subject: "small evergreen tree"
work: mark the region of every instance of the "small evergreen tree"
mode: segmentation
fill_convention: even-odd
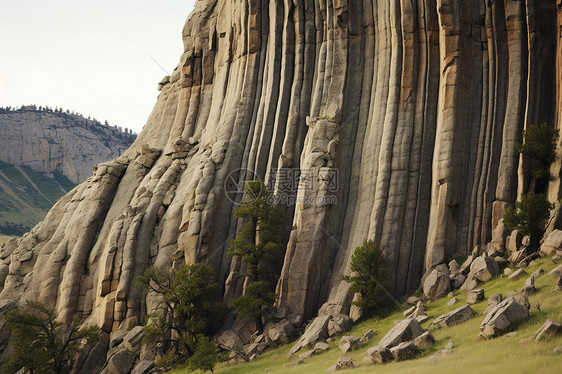
[[[13,310],[7,313],[6,318],[7,322],[12,329],[9,344],[15,349],[10,359],[4,366],[1,372],[12,374],[23,368],[31,373],[68,373],[71,369],[70,364],[72,359],[83,349],[82,340],[92,343],[97,340],[100,329],[96,326],[80,329],[78,320],[74,319],[72,323],[67,329],[63,329],[63,324],[57,321],[55,311],[38,302],[26,301],[27,308]]]
[[[532,253],[539,249],[540,241],[545,231],[547,222],[550,215],[550,211],[554,208],[554,204],[550,203],[546,198],[544,194],[536,194],[532,193],[521,195],[521,201],[515,202],[515,209],[509,207],[504,211],[503,218],[505,227],[510,230],[517,230],[524,235],[529,235],[530,239],[530,249]]]
[[[392,305],[387,289],[389,289],[386,267],[387,263],[382,252],[376,244],[371,240],[365,240],[362,246],[356,248],[351,259],[350,268],[353,275],[343,275],[342,279],[347,282],[351,283],[350,291],[359,295],[359,299],[353,303],[360,307],[364,317],[371,317],[375,315],[382,315],[388,312]]]
[[[523,143],[516,143],[515,146],[518,152],[539,162],[540,167],[532,169],[533,175],[538,179],[546,179],[550,176],[549,171],[550,164],[556,159],[556,144],[559,137],[559,130],[553,128],[545,122],[540,125],[530,125],[523,133]]]
[[[212,323],[219,319],[222,308],[219,300],[219,289],[214,268],[203,264],[181,264],[175,273],[165,272],[150,268],[146,270],[143,276],[139,277],[137,284],[141,287],[155,292],[161,295],[163,313],[156,315],[152,315],[149,322],[145,328],[145,335],[149,338],[169,344],[175,353],[172,361],[174,365],[183,363],[195,356],[199,360],[204,356],[204,352],[198,352],[199,349],[209,350],[209,342],[203,341],[211,331]],[[209,362],[210,358],[204,361]]]
[[[274,283],[278,280],[285,249],[284,241],[288,219],[284,211],[272,205],[272,194],[268,192],[265,185],[260,180],[254,180],[246,184],[241,205],[234,210],[235,218],[244,218],[245,222],[235,238],[230,242],[231,248],[228,253],[231,256],[239,256],[246,265],[247,274],[250,278],[251,283],[246,287],[245,294],[236,299],[233,304],[240,313],[252,315],[255,319],[258,331],[263,331],[262,306],[273,305],[276,295],[272,292]]]

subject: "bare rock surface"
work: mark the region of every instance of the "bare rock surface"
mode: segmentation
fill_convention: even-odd
[[[477,314],[469,305],[465,305],[458,308],[452,311],[439,316],[431,323],[437,325],[444,327],[449,327],[457,325],[463,323],[472,318]]]
[[[384,347],[391,348],[401,343],[409,341],[414,339],[423,334],[423,330],[419,323],[415,319],[411,318],[407,318],[402,321],[395,326],[380,340],[379,345],[380,347]]]
[[[488,338],[495,337],[504,333],[507,328],[514,323],[529,317],[529,308],[522,301],[522,300],[515,297],[508,297],[500,303],[495,306],[485,317],[480,326],[481,334],[484,337]]]

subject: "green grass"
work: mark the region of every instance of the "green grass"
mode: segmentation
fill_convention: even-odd
[[[377,334],[372,341],[358,350],[349,353],[355,363],[356,369],[345,372],[354,373],[540,373],[560,373],[562,369],[562,357],[555,355],[552,351],[554,347],[562,345],[562,337],[521,345],[518,341],[529,336],[541,326],[547,318],[562,320],[562,292],[552,292],[557,280],[547,272],[556,266],[549,258],[544,258],[536,265],[525,270],[530,274],[541,266],[547,274],[537,279],[535,283],[538,293],[530,298],[531,308],[531,317],[516,328],[517,333],[515,337],[502,336],[494,339],[486,340],[479,337],[479,326],[483,319],[482,312],[487,308],[487,300],[477,303],[472,307],[479,315],[461,325],[449,328],[430,328],[436,339],[436,344],[425,351],[423,356],[415,360],[395,362],[381,366],[363,363],[363,358],[368,347],[377,345],[378,341],[394,326],[394,320],[403,319],[403,313],[399,311],[382,320],[369,320],[355,326],[348,334],[358,336],[372,328]],[[338,349],[339,339],[338,337],[327,352],[315,356],[298,366],[289,365],[298,357],[287,358],[291,345],[284,346],[258,357],[255,361],[229,366],[223,363],[217,365],[215,373],[263,373],[265,368],[269,368],[271,373],[322,373],[343,355]],[[505,297],[508,290],[518,290],[523,286],[525,279],[513,281],[501,276],[482,285],[485,290],[486,299],[493,294],[501,292]],[[432,319],[443,313],[447,312],[465,304],[466,292],[455,291],[455,295],[460,301],[452,307],[447,306],[448,298],[443,298],[427,304],[430,320],[422,325],[427,330]],[[437,350],[444,348],[450,338],[454,344],[453,353],[436,362],[429,361],[427,357]],[[175,373],[186,373],[185,369],[177,369]],[[533,306],[540,302],[540,311]]]
[[[51,178],[44,174],[35,171],[25,166],[16,167],[10,164],[0,161],[0,234],[20,235],[27,231],[44,218],[46,214],[58,199],[75,186],[72,182],[60,174],[56,174]]]

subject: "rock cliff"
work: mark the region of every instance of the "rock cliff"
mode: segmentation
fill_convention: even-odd
[[[143,295],[133,284],[149,264],[166,270],[183,261],[209,263],[218,270],[226,301],[242,292],[244,271],[239,259],[226,257],[227,243],[235,234],[239,223],[233,216],[232,190],[254,173],[295,204],[286,207],[294,223],[277,289],[279,306],[294,323],[303,323],[317,314],[349,314],[351,298],[340,276],[348,266],[353,249],[369,237],[379,243],[389,261],[395,295],[418,289],[423,272],[489,242],[504,208],[530,188],[529,162],[513,149],[526,126],[546,121],[560,128],[562,50],[560,0],[492,1],[429,0],[409,1],[336,0],[260,1],[199,0],[183,31],[184,50],[174,73],[160,82],[161,93],[142,133],[120,159],[99,165],[93,175],[57,203],[44,221],[19,241],[6,244],[0,252],[1,299],[54,301],[62,319],[69,321],[77,312],[109,333],[155,308],[154,294]],[[561,197],[559,161],[552,166],[548,194],[552,201]],[[300,188],[287,188],[287,175],[301,174]]]
[[[116,128],[103,125],[96,121],[87,119],[79,115],[48,110],[39,110],[33,105],[16,110],[0,110],[0,160],[18,166],[27,166],[38,172],[62,174],[74,183],[80,183],[90,176],[93,168],[96,164],[119,156],[133,143],[135,136],[124,132]]]

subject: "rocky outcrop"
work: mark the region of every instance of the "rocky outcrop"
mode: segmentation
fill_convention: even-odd
[[[87,119],[80,115],[67,113],[62,111],[39,110],[34,106],[29,106],[16,110],[8,110],[0,109],[0,160],[10,164],[29,167],[37,172],[62,174],[75,184],[82,182],[91,175],[93,167],[97,164],[120,156],[135,141],[135,135],[125,132],[120,129],[99,123],[98,121]]]
[[[546,121],[560,128],[562,46],[558,44],[557,1],[507,1],[500,2],[445,0],[411,2],[358,0],[281,2],[200,0],[183,29],[184,50],[175,71],[160,83],[161,93],[142,133],[119,161],[100,167],[93,176],[59,202],[44,221],[18,242],[2,247],[0,269],[8,269],[0,298],[37,299],[54,303],[66,320],[77,314],[110,333],[156,309],[155,295],[141,293],[133,283],[148,265],[169,270],[181,262],[202,262],[216,267],[226,303],[242,293],[246,280],[242,261],[227,256],[228,244],[241,225],[231,212],[240,197],[241,182],[258,177],[267,182],[294,221],[277,286],[278,306],[295,327],[316,316],[348,315],[353,297],[340,275],[348,272],[352,251],[369,237],[383,249],[389,265],[388,282],[396,297],[418,288],[423,273],[449,261],[458,254],[482,253],[506,206],[532,187],[528,160],[519,156],[513,146],[527,126]],[[552,201],[560,199],[560,166],[554,164],[547,194]],[[324,324],[317,338],[325,338],[328,327]]]

